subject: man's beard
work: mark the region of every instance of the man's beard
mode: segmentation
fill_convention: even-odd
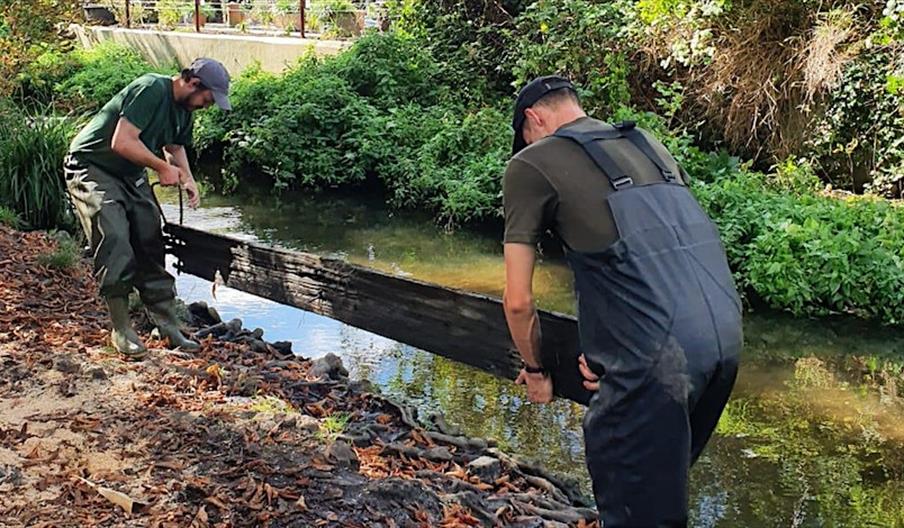
[[[178,105],[188,112],[193,112],[201,108],[200,106],[192,105],[190,102],[192,96],[198,92],[193,92],[192,94],[188,95],[181,99],[175,101],[177,105]]]
[[[182,101],[177,101],[177,104],[185,110],[189,112],[193,112],[201,108],[200,106],[196,106],[189,103],[188,99],[186,97],[186,100]]]

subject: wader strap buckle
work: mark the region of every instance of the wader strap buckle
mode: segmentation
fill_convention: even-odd
[[[619,190],[624,187],[628,187],[633,185],[633,180],[630,176],[625,176],[615,180],[611,180],[611,183],[615,190]]]
[[[631,128],[625,131],[624,137],[657,167],[663,179],[667,182],[671,183],[676,180],[676,175],[668,166],[662,158],[653,148],[645,136],[641,132],[634,128],[633,122]]]
[[[614,190],[619,190],[633,185],[633,179],[625,173],[623,169],[612,158],[606,150],[597,141],[625,137],[618,128],[608,129],[589,132],[582,132],[566,129],[556,130],[555,136],[572,140],[579,144],[596,165],[602,170],[609,180]]]

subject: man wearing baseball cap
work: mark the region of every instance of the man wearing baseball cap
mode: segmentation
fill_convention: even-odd
[[[565,78],[552,76],[537,78],[522,89],[515,104],[513,154],[503,180],[506,282],[504,305],[509,328],[525,364],[519,376],[532,402],[550,402],[555,381],[548,376],[540,348],[540,330],[531,290],[536,245],[546,230],[552,231],[563,245],[572,271],[577,296],[581,357],[577,365],[592,396],[583,425],[587,463],[602,524],[607,528],[636,527],[682,527],[687,525],[688,472],[712,434],[733,387],[742,343],[741,306],[717,229],[687,189],[687,176],[660,142],[630,122],[612,125],[590,118],[583,111],[574,86]]]
[[[228,97],[230,77],[223,65],[213,59],[199,58],[175,77],[153,74],[139,77],[114,96],[72,141],[64,168],[68,192],[93,251],[95,272],[102,296],[106,299],[112,322],[111,340],[114,347],[129,358],[140,359],[146,355],[146,348],[129,322],[128,297],[134,287],[150,311],[161,333],[171,346],[189,350],[197,349],[199,345],[182,334],[174,303],[175,294],[174,279],[165,269],[160,212],[148,180],[147,168],[156,171],[161,185],[180,186],[186,190],[191,207],[199,206],[199,193],[184,149],[192,139],[193,112],[215,104],[223,110],[231,109]]]

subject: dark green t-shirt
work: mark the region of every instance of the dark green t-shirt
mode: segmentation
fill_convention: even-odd
[[[75,138],[70,146],[70,152],[79,160],[93,164],[114,175],[122,177],[138,175],[144,168],[134,164],[112,151],[111,146],[112,137],[120,118],[124,117],[141,131],[140,139],[152,153],[162,157],[162,148],[167,145],[189,145],[192,133],[192,113],[174,102],[172,79],[166,76],[155,74],[147,74],[134,81],[112,98]]]
[[[585,252],[596,252],[604,250],[617,240],[617,233],[606,198],[614,191],[606,175],[576,142],[568,139],[550,136],[529,146],[514,156],[508,164],[503,182],[503,200],[505,216],[505,243],[536,244],[546,231],[552,231],[569,249]],[[618,165],[631,176],[636,185],[661,181],[662,177],[658,168],[626,139],[601,140],[602,146]],[[655,150],[677,175],[680,169],[665,147],[649,133],[641,130]],[[591,131],[604,125],[599,121],[586,117],[563,126],[580,131]]]

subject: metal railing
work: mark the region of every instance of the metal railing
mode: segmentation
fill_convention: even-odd
[[[278,30],[286,34],[296,34],[304,38],[310,33],[340,38],[351,38],[359,35],[368,27],[385,28],[385,18],[382,0],[365,0],[357,5],[348,0],[254,0],[234,1],[184,0],[102,0],[85,4],[86,13],[91,9],[107,9],[119,25],[130,28],[154,25],[167,29],[193,27],[195,31],[241,32]]]

